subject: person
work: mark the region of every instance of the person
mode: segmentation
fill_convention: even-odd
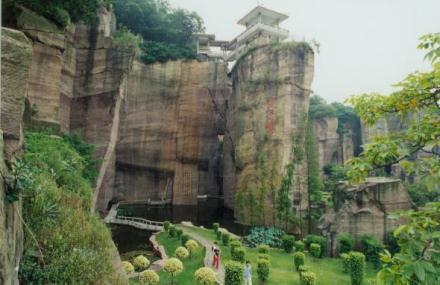
[[[214,244],[211,249],[213,253],[213,259],[212,266],[217,270],[219,269],[220,259],[220,248],[219,248],[217,243],[215,240]]]
[[[252,268],[251,264],[249,260],[247,260],[245,264],[244,271],[244,277],[245,285],[252,285]]]

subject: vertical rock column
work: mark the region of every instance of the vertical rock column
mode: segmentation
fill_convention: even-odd
[[[2,73],[1,84],[1,96],[0,103],[1,107],[0,120],[1,127],[0,134],[0,249],[0,284],[18,284],[18,268],[22,252],[23,233],[20,216],[21,208],[21,204],[20,200],[11,203],[10,199],[5,199],[11,190],[4,180],[8,175],[8,169],[4,161],[12,161],[16,155],[20,153],[22,146],[23,137],[22,130],[22,121],[27,90],[25,82],[27,82],[32,59],[32,46],[30,41],[21,32],[5,28],[2,28],[1,33],[1,69]]]
[[[298,210],[304,210],[307,206],[306,198],[307,188],[307,170],[305,158],[304,140],[306,127],[306,118],[311,84],[313,77],[313,52],[307,44],[300,43],[287,45],[261,47],[241,57],[237,62],[232,72],[233,88],[231,98],[228,105],[227,126],[225,134],[224,171],[224,193],[226,206],[234,208],[236,194],[241,192],[244,199],[243,205],[235,205],[235,212],[238,219],[244,223],[273,224],[274,204],[267,186],[263,187],[267,192],[261,194],[261,173],[268,173],[272,168],[276,173],[271,179],[279,189],[279,182],[285,170],[285,166],[290,162],[295,163],[294,183],[290,198],[293,202],[293,206]],[[252,222],[252,213],[260,217]],[[241,218],[236,212],[246,212]],[[293,151],[296,147],[295,156]]]

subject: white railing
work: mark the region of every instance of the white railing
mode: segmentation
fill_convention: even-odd
[[[163,222],[161,222],[153,221],[137,217],[118,216],[116,216],[115,220],[129,221],[138,223],[146,225],[157,226],[163,227]]]
[[[255,32],[260,29],[267,32],[283,38],[287,38],[289,35],[289,31],[285,29],[277,27],[273,27],[262,23],[258,23],[246,30],[236,37],[238,43],[240,43],[246,39],[248,37]]]

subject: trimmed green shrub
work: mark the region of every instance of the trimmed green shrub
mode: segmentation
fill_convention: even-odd
[[[244,244],[250,247],[254,248],[261,244],[266,244],[273,248],[282,248],[282,237],[286,234],[283,230],[276,228],[272,227],[268,228],[260,227],[254,227],[247,236],[244,237]]]
[[[208,267],[202,267],[195,271],[194,277],[197,283],[203,285],[210,285],[217,284],[216,278],[216,274],[213,269],[212,269]]]
[[[178,228],[176,230],[176,234],[177,238],[179,238],[180,239],[183,233],[183,230]]]
[[[180,237],[181,241],[181,243],[184,247],[186,243],[190,238],[190,236],[186,234],[182,234],[181,239]]]
[[[236,240],[232,240],[230,243],[230,252],[231,256],[233,256],[234,250],[235,248],[243,246],[242,245],[242,243],[240,241]]]
[[[170,225],[168,232],[170,237],[175,237],[177,235],[175,226],[174,225]]]
[[[305,246],[304,242],[300,241],[295,241],[294,245],[295,251],[300,252],[304,251],[305,247]]]
[[[284,235],[282,239],[282,246],[285,252],[289,253],[293,252],[293,248],[295,241],[295,240],[294,236],[288,235]]]
[[[270,260],[270,258],[268,254],[258,254],[258,257],[256,258],[261,259]]]
[[[170,258],[165,261],[164,264],[163,270],[171,275],[171,284],[174,284],[174,278],[175,276],[183,271],[183,265],[181,261],[179,259],[175,258]]]
[[[343,234],[345,235],[341,235],[338,237],[339,243],[339,253],[347,253],[352,251],[354,246],[354,241],[353,237],[349,234]]]
[[[305,254],[302,252],[295,252],[294,255],[294,264],[297,271],[301,265],[302,267],[305,263]]]
[[[269,277],[270,269],[270,263],[268,260],[264,259],[258,259],[257,264],[257,271],[258,279],[263,283],[267,281]]]
[[[217,231],[216,234],[217,241],[218,239],[220,241],[222,238],[222,232],[221,231]]]
[[[230,261],[225,264],[224,269],[225,267],[225,285],[242,285],[244,277],[243,276],[244,268],[242,263],[237,262],[233,261]]]
[[[232,260],[244,263],[245,262],[246,252],[245,248],[243,247],[236,247],[233,252],[232,256]]]
[[[305,241],[306,246],[310,251],[310,246],[312,243],[316,243],[320,245],[321,247],[321,257],[323,257],[325,255],[327,246],[327,241],[325,237],[317,235],[307,235],[304,241]]]
[[[164,221],[163,226],[165,231],[168,231],[171,224],[170,221]]]
[[[136,270],[136,271],[140,271],[144,270],[148,268],[150,264],[150,261],[145,256],[141,255],[139,255],[134,259],[133,264]]]
[[[160,278],[158,274],[155,271],[151,270],[144,270],[146,271],[142,271],[139,275],[139,282],[140,280],[141,284],[150,285],[155,285],[159,284],[160,280]]]
[[[351,252],[349,255],[349,266],[351,282],[351,285],[362,285],[364,276],[365,262],[365,256],[363,253],[357,252]]]
[[[180,246],[181,247],[177,247],[175,251],[175,256],[179,258],[180,259],[184,259],[188,257],[189,255],[189,254],[188,250],[184,247]]]
[[[134,272],[134,267],[130,262],[126,261],[122,261],[122,266],[124,270],[127,274],[130,274]]]
[[[300,275],[300,285],[315,285],[316,283],[316,277],[315,273],[307,271],[306,272],[302,272]]]
[[[304,265],[300,265],[302,266],[299,266],[297,270],[298,270],[299,274],[303,274],[302,273],[310,271],[308,270],[310,269],[306,266]]]
[[[228,233],[222,233],[222,242],[224,246],[227,246],[229,244],[230,236]]]
[[[191,256],[192,255],[195,253],[199,246],[197,242],[191,239],[189,240],[185,243],[185,246],[188,250]]]
[[[361,250],[362,252],[365,256],[367,261],[369,261],[373,263],[376,268],[380,265],[380,258],[379,254],[383,252],[385,248],[384,244],[374,237],[370,235],[363,235],[361,239]]]
[[[345,253],[342,253],[340,256],[342,263],[343,267],[343,271],[346,273],[349,273],[350,271],[349,267],[350,265],[350,258],[349,254]]]
[[[260,244],[258,248],[258,252],[264,254],[268,254],[270,247],[268,245],[264,244]]]
[[[220,225],[219,223],[213,223],[212,227],[215,233],[216,232],[217,233],[218,229],[219,231]]]
[[[309,248],[310,253],[313,257],[318,258],[321,256],[321,248],[319,244],[313,243],[310,246],[310,250]]]

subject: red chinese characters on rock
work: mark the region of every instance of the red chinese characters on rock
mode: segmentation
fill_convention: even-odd
[[[276,97],[272,96],[268,98],[267,108],[266,121],[266,130],[268,134],[272,134],[274,130],[275,121],[274,106],[275,102],[275,98]]]

